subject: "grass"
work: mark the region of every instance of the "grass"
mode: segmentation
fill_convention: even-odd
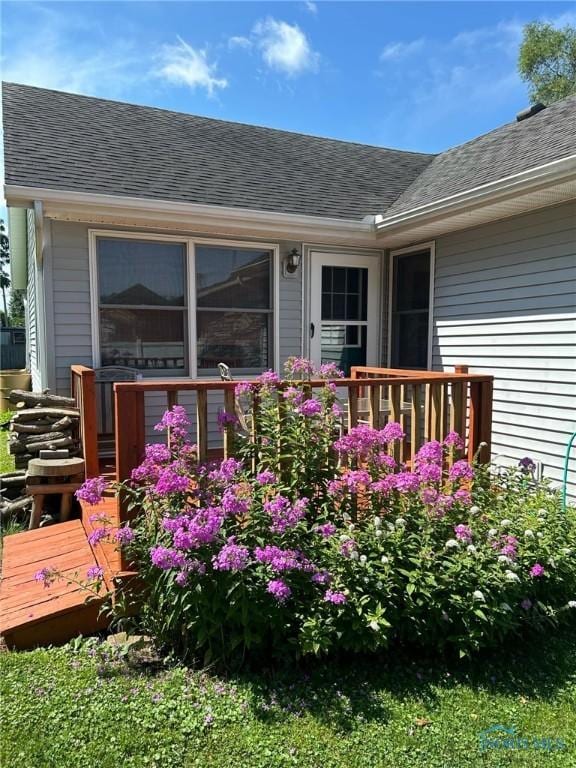
[[[8,452],[8,431],[0,430],[0,474],[12,471],[14,470],[14,459]],[[4,423],[10,419],[12,411],[8,410],[0,413],[0,423]]]
[[[121,662],[103,661],[101,649],[110,647],[82,641],[62,648],[0,654],[0,691],[3,713],[2,766],[25,765],[37,768],[146,768],[191,768],[195,766],[228,768],[485,768],[507,766],[569,768],[576,766],[576,641],[573,627],[545,640],[545,654],[542,640],[470,663],[364,659],[343,663],[327,663],[257,676],[246,674],[227,679],[177,666],[154,673],[131,670]],[[525,748],[480,749],[479,732],[494,724],[517,728],[517,735],[527,739]],[[549,737],[563,743],[532,741]]]

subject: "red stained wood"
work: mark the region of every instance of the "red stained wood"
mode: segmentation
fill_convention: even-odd
[[[81,520],[74,520],[40,529],[7,536],[4,540],[2,571],[2,581],[0,585],[0,631],[9,647],[26,648],[47,643],[65,642],[81,632],[85,634],[93,633],[104,625],[97,615],[104,595],[94,600],[87,591],[75,584],[60,580],[48,588],[35,580],[34,575],[41,568],[52,567],[72,577],[77,573],[80,579],[85,579],[87,570],[97,565],[95,554],[88,542]],[[107,580],[106,587],[111,585]]]

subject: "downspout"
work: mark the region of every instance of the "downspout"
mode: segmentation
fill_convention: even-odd
[[[44,214],[42,201],[35,200],[33,204],[35,239],[35,262],[36,278],[35,282],[36,294],[37,353],[38,358],[37,362],[41,381],[41,389],[48,388],[48,340],[46,318],[46,309],[44,275],[44,261],[45,239]]]

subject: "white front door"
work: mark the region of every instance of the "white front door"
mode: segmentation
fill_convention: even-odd
[[[311,263],[310,342],[310,357],[317,366],[323,363],[333,362],[349,376],[351,365],[376,365],[380,363],[378,354],[379,332],[380,261],[379,255],[340,254],[312,251],[310,255]]]

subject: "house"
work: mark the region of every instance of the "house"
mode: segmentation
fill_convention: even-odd
[[[576,97],[531,110],[492,132],[437,155],[400,151],[234,123],[14,84],[3,84],[3,109],[7,197],[13,241],[22,244],[13,256],[27,284],[27,355],[34,386],[68,394],[70,364],[131,366],[147,377],[198,377],[215,375],[218,361],[227,362],[239,376],[279,367],[291,354],[341,364],[449,370],[461,363],[494,376],[493,451],[502,463],[515,463],[527,454],[540,462],[547,476],[560,482],[565,448],[576,421]],[[148,402],[147,425],[154,423],[154,402]]]

